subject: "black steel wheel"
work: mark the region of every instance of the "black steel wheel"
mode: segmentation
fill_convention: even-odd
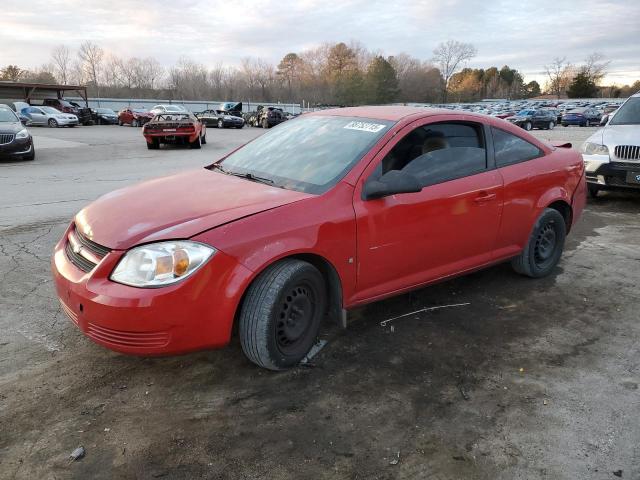
[[[246,356],[253,362],[262,367],[273,370],[283,370],[296,365],[304,358],[314,344],[323,317],[326,311],[326,289],[324,280],[320,272],[312,265],[304,261],[293,259],[285,259],[266,269],[250,286],[243,302],[239,319],[239,331],[242,348]]]
[[[564,217],[556,209],[546,208],[537,220],[527,244],[519,256],[512,260],[512,266],[516,272],[534,278],[539,278],[550,274],[557,264],[562,254],[567,228]]]

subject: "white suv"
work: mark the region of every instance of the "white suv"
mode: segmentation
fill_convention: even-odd
[[[640,91],[627,99],[621,106],[610,118],[606,126],[589,137],[582,147],[582,151],[586,169],[586,178],[590,195],[595,198],[600,190],[621,189],[637,189],[640,193]]]

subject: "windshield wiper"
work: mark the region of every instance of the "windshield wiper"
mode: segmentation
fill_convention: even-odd
[[[266,184],[273,185],[274,181],[268,178],[255,175],[251,173],[243,173],[230,171],[226,169],[219,164],[213,164],[212,167],[220,171],[225,174],[230,175],[236,176],[242,178],[248,179],[248,180]]]

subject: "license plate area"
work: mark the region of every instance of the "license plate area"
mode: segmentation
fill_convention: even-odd
[[[176,132],[176,129],[163,129],[163,132]]]
[[[626,175],[626,182],[630,184],[636,185],[640,185],[640,171],[628,171]]]

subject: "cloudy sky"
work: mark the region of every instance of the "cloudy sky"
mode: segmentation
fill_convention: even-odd
[[[428,60],[438,42],[452,39],[474,43],[479,55],[468,65],[476,68],[507,64],[522,71],[528,79],[543,80],[543,66],[557,56],[565,56],[574,63],[580,63],[590,52],[601,52],[611,61],[607,82],[628,83],[640,78],[640,0],[518,0],[409,0],[405,1],[347,0],[231,0],[0,0],[0,65],[13,64],[32,68],[48,62],[52,48],[62,43],[74,49],[83,41],[90,40],[119,56],[154,56],[167,67],[183,55],[210,66],[219,63],[238,64],[243,56],[261,57],[276,62],[288,52],[301,50],[326,42],[358,40],[370,49],[389,55],[404,52]]]

